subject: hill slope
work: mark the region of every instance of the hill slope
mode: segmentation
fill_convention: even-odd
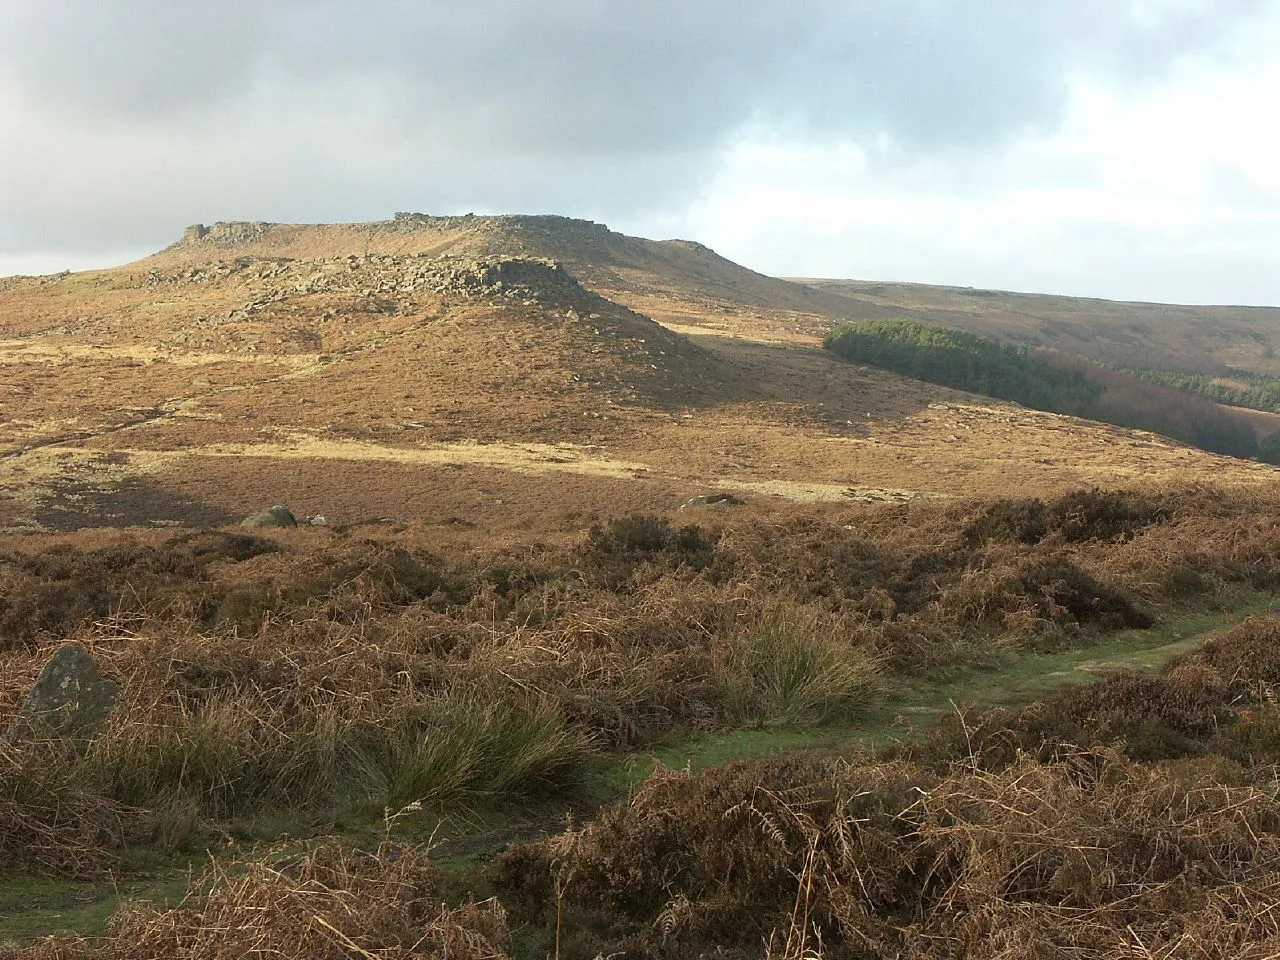
[[[807,287],[759,274],[724,258],[698,242],[676,240],[658,241],[622,235],[597,222],[557,216],[434,216],[401,212],[393,220],[364,223],[314,225],[238,222],[192,225],[178,242],[140,263],[147,266],[172,267],[228,256],[308,258],[371,254],[540,257],[563,263],[579,280],[592,289],[643,295],[658,292],[702,295],[752,306],[823,313],[845,310],[843,299]]]
[[[558,261],[587,288],[671,326],[807,343],[821,336],[831,321],[898,317],[952,327],[1013,342],[1051,348],[1122,366],[1226,375],[1238,370],[1280,376],[1280,308],[1148,304],[912,284],[810,279],[793,282],[765,276],[723,258],[700,243],[680,240],[656,241],[617,233],[601,223],[558,216],[433,216],[403,212],[390,221],[320,225],[232,222],[190,226],[181,240],[139,264],[167,269],[228,257],[325,258],[367,254],[537,257]]]
[[[1249,483],[1268,481],[1271,470],[1194,451],[1160,438],[977,398],[880,371],[851,367],[824,353],[819,338],[844,300],[751,273],[694,244],[640,240],[566,218],[425,218],[414,215],[381,224],[300,226],[229,224],[198,230],[156,256],[109,271],[0,281],[0,529],[228,521],[276,501],[338,520],[389,517],[523,530],[572,529],[630,510],[668,510],[694,494],[727,488],[761,504],[781,499],[856,502],[993,494],[1048,494],[1083,485],[1214,478]]]
[[[933,323],[1011,342],[1046,347],[1125,367],[1217,374],[1240,370],[1280,377],[1280,307],[1206,306],[1127,302],[917,284],[808,279],[800,281],[816,290],[849,298],[859,309],[874,308],[920,322]]]

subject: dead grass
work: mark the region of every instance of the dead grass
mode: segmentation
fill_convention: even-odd
[[[1280,588],[1280,506],[1267,468],[1210,456],[1146,435],[999,405],[836,362],[816,349],[828,311],[885,314],[892,298],[864,290],[848,301],[749,276],[695,246],[629,242],[596,230],[507,233],[478,218],[426,227],[280,229],[238,261],[190,248],[114,272],[0,283],[0,313],[21,347],[0,345],[20,418],[0,425],[3,524],[14,530],[240,515],[277,499],[335,520],[335,528],[274,534],[119,532],[5,538],[0,564],[0,726],[12,715],[54,643],[80,638],[123,688],[122,707],[85,753],[43,743],[0,746],[0,870],[19,865],[84,877],[103,873],[133,841],[171,850],[202,843],[254,812],[427,804],[453,812],[572,788],[584,759],[693,730],[814,723],[861,708],[881,686],[956,666],[995,663],[1009,651],[1086,644],[1096,631],[1141,626],[1172,603],[1223,603],[1235,590]],[[661,773],[623,804],[556,838],[509,850],[493,871],[507,909],[547,929],[556,958],[626,956],[1258,958],[1280,954],[1276,787],[1276,625],[1261,618],[1150,679],[1117,675],[1024,712],[960,712],[950,725],[895,757],[795,755],[693,775]],[[212,867],[177,911],[133,907],[102,941],[50,941],[27,953],[39,957],[500,956],[514,949],[498,902],[452,907],[426,851],[387,844],[368,854],[330,846]],[[692,342],[569,283],[544,300],[446,296],[401,283],[428,234],[431,248],[566,256],[588,284],[660,319],[718,329]],[[688,496],[720,488],[746,492],[748,505],[730,513],[668,516]],[[901,503],[871,508],[856,499],[875,492]],[[340,273],[352,289],[323,290]]]
[[[421,265],[409,234],[392,231],[385,256],[346,258],[353,232],[310,230],[282,243],[328,253],[310,263],[228,258],[230,248],[192,248],[145,266],[7,286],[0,295],[10,339],[0,351],[20,414],[0,424],[0,482],[15,502],[0,523],[12,530],[247,516],[263,494],[345,522],[369,517],[436,518],[442,500],[466,505],[449,511],[483,527],[548,529],[587,515],[663,510],[707,489],[735,490],[751,499],[835,503],[848,499],[1059,494],[1078,486],[1187,485],[1204,476],[1243,486],[1270,483],[1272,469],[1195,452],[1152,436],[984,402],[878,371],[849,368],[815,349],[827,321],[818,314],[842,301],[752,275],[701,251],[637,241],[636,255],[666,279],[575,262],[584,280],[660,318],[712,313],[730,336],[687,338],[581,288],[572,311],[556,298],[457,297],[401,282]],[[501,224],[482,243],[518,249],[556,243],[554,236],[511,233]],[[352,281],[352,289],[303,292],[313,274]],[[429,248],[480,241],[462,224]],[[459,482],[453,467],[499,474],[497,481]],[[697,264],[699,293],[681,289],[690,256]],[[709,269],[728,284],[718,295],[703,289]],[[171,270],[190,254],[216,259]],[[592,240],[587,247],[608,257],[617,252]],[[734,288],[752,302],[732,304]]]
[[[273,957],[311,960],[425,958],[453,957],[462,960],[492,960],[509,955],[509,935],[504,910],[494,899],[452,908],[444,905],[444,880],[425,849],[385,843],[375,852],[361,853],[335,846],[320,846],[301,855],[275,856],[245,863],[214,864],[193,886],[183,904],[168,910],[135,903],[116,915],[104,939],[57,939],[11,954],[16,960],[73,960],[78,958],[170,960],[240,960],[247,957]]]
[[[0,566],[0,604],[23,638],[0,659],[0,723],[12,712],[57,637],[77,637],[122,686],[121,707],[83,754],[40,743],[10,747],[0,806],[3,862],[78,876],[104,871],[130,842],[170,850],[193,849],[247,816],[413,807],[453,813],[571,792],[586,760],[690,730],[814,724],[864,708],[883,686],[954,664],[994,662],[1008,650],[1088,643],[1091,631],[1139,623],[1177,589],[1211,603],[1221,591],[1280,585],[1280,507],[1267,499],[1197,490],[1147,495],[1084,493],[1048,503],[904,505],[869,513],[735,510],[683,527],[652,514],[616,519],[579,538],[433,550],[422,530],[291,531],[260,539],[236,533],[81,537],[25,540]],[[494,867],[503,902],[520,923],[559,923],[563,958],[620,951],[689,957],[715,947],[758,955],[1011,957],[1027,946],[1064,955],[1120,956],[1120,941],[1179,957],[1194,923],[1213,930],[1209,957],[1267,941],[1280,818],[1273,795],[1277,621],[1258,617],[1154,677],[1114,676],[1024,711],[959,712],[949,726],[887,758],[796,755],[698,775],[662,774],[625,803],[556,839],[511,850]],[[43,955],[220,956],[297,941],[312,949],[407,957],[436,926],[455,950],[505,950],[498,906],[417,912],[413,935],[379,913],[403,856],[328,852],[300,872],[264,864],[220,865],[180,911],[123,913],[107,941],[46,943]],[[56,594],[97,598],[85,609],[14,601]],[[1196,580],[1180,579],[1194,545]]]
[[[1133,957],[1135,948],[1153,956],[1264,956],[1259,943],[1277,944],[1275,868],[1280,858],[1280,805],[1265,789],[1223,786],[1210,772],[1176,771],[1134,763],[1117,753],[1098,750],[1065,754],[1049,765],[1027,756],[1000,772],[981,771],[962,759],[937,774],[909,764],[810,756],[740,764],[699,775],[659,774],[629,800],[576,831],[507,852],[492,872],[509,905],[534,916],[557,910],[564,928],[576,931],[568,956],[582,956],[638,939],[664,956],[693,956],[710,947],[796,956],[800,943],[813,955],[837,957]],[[609,917],[602,935],[597,915]]]
[[[1280,805],[1276,799],[1275,705],[1277,617],[1259,616],[1175,661],[1156,677],[1117,674],[1019,711],[961,711],[925,741],[892,749],[886,756],[811,754],[742,763],[696,775],[661,772],[624,803],[557,837],[513,848],[496,861],[491,873],[509,907],[527,919],[554,914],[569,956],[587,957],[616,950],[693,957],[713,948],[767,956],[880,957],[1270,957],[1279,946]],[[1171,517],[1153,526],[1147,536],[1167,532]],[[1251,548],[1231,534],[1216,542]]]
[[[815,611],[788,604],[763,611],[758,620],[712,648],[711,679],[724,696],[731,721],[737,726],[816,726],[841,716],[847,716],[865,706],[883,689],[873,645],[845,631],[840,623]]]
[[[64,876],[95,878],[109,875],[116,866],[118,849],[137,836],[133,829],[136,813],[99,794],[84,791],[60,776],[49,776],[51,770],[64,770],[71,759],[64,748],[54,744],[27,746],[11,744],[0,738],[0,870],[17,863]]]

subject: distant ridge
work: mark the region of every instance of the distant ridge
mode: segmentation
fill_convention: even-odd
[[[1054,349],[1120,367],[1214,374],[1228,377],[1239,371],[1280,377],[1280,307],[1166,304],[911,283],[809,278],[793,281],[833,295],[856,297],[897,317],[953,328],[1009,342]]]
[[[458,518],[483,529],[571,531],[605,517],[668,511],[698,495],[729,491],[750,502],[902,503],[931,496],[1036,496],[1089,484],[1143,483],[1216,477],[1274,485],[1272,468],[1202,453],[1152,434],[1011,406],[866,365],[849,365],[820,347],[833,321],[902,316],[942,326],[996,323],[1007,340],[1082,334],[1082,344],[1204,355],[1232,367],[1280,353],[1280,326],[1200,323],[1197,318],[1105,304],[888,287],[815,290],[739,267],[699,242],[632,238],[590,221],[554,216],[449,217],[403,214],[381,223],[304,225],[249,221],[193,226],[162,252],[115,269],[0,281],[0,365],[16,415],[0,422],[0,511],[0,529],[63,529],[98,524],[214,523],[280,502],[333,518],[392,517],[416,522]],[[1280,433],[1280,414],[1251,411],[1259,436]]]
[[[772,316],[770,330],[800,330],[819,338],[831,322],[898,318],[957,329],[1022,345],[1047,347],[1116,366],[1231,377],[1239,371],[1280,378],[1280,308],[1151,304],[895,282],[773,278],[748,269],[693,240],[652,240],[624,235],[599,222],[556,215],[437,216],[402,211],[389,220],[338,224],[288,224],[252,221],[192,225],[177,242],[140,263],[146,267],[167,270],[244,257],[306,259],[377,255],[530,257],[558,262],[586,288],[646,315],[677,324],[717,323],[722,316]]]
[[[373,254],[402,254],[539,257],[558,261],[583,283],[602,292],[693,295],[771,309],[792,310],[835,317],[849,317],[857,299],[760,274],[723,257],[702,243],[690,240],[653,240],[620,234],[597,222],[555,215],[440,216],[400,211],[391,220],[333,224],[292,224],[246,221],[191,225],[179,241],[140,262],[149,266],[170,267],[238,256],[312,258]],[[880,316],[883,312],[875,307],[855,315]]]

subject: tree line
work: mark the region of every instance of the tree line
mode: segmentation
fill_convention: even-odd
[[[1151,431],[1206,450],[1243,458],[1259,457],[1280,464],[1280,435],[1265,438],[1261,444],[1247,418],[1209,399],[1128,373],[1104,368],[1084,358],[1054,351],[1001,343],[969,333],[902,320],[873,320],[838,325],[826,336],[826,348],[846,360],[877,366],[920,380],[1017,403],[1027,407]]]
[[[1276,413],[1280,413],[1280,379],[1260,374],[1233,370],[1225,375],[1180,373],[1158,370],[1129,368],[1123,371],[1145,380],[1201,396],[1218,403]]]

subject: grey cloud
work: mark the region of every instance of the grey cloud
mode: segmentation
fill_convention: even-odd
[[[208,101],[232,99],[245,93],[252,82],[255,58],[272,36],[271,23],[277,18],[250,0],[222,0],[215,4],[127,1],[101,3],[57,0],[36,4],[13,0],[0,35],[0,75],[48,108],[64,109],[81,122],[96,117],[106,120],[168,115],[194,108]]]
[[[1174,55],[1204,46],[1259,4],[1239,0],[1234,17],[1192,9],[1142,21],[1114,0],[1073,0],[1012,4],[1004,0],[920,0],[742,4],[728,0],[657,0],[623,8],[603,0],[428,2],[332,2],[224,0],[217,4],[177,4],[163,0],[53,0],[23,7],[0,39],[8,74],[49,104],[161,119],[172,111],[235,100],[261,81],[331,84],[366,76],[398,79],[403,107],[431,110],[473,104],[477,118],[499,119],[523,133],[549,138],[584,128],[619,137],[624,147],[672,136],[679,142],[737,124],[764,103],[855,132],[868,120],[920,142],[988,134],[1054,113],[1065,71],[1081,63],[1135,74],[1156,71]]]
[[[151,0],[0,0],[0,112],[7,97],[41,120],[0,150],[0,248],[38,239],[47,246],[164,240],[187,218],[335,219],[383,216],[398,208],[552,210],[617,219],[687,199],[701,188],[719,150],[749,123],[808,137],[887,138],[909,154],[982,149],[1034,126],[1052,125],[1061,116],[1068,77],[1083,71],[1136,83],[1157,76],[1177,57],[1208,49],[1261,5],[1243,0],[1214,10],[1174,3],[1163,16],[1137,16],[1136,7],[1109,0],[888,0],[739,3],[728,0],[661,0],[625,5],[598,0],[470,2],[227,0],[206,4]]]

